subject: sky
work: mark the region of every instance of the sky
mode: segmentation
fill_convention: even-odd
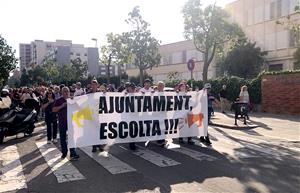
[[[111,32],[116,33],[120,33],[131,30],[129,26],[125,21],[128,17],[128,13],[136,6],[140,6],[141,15],[150,25],[150,29],[153,36],[164,44],[180,41],[184,40],[183,33],[183,17],[181,11],[184,4],[187,0],[1,0],[0,7],[0,34],[6,39],[8,44],[16,50],[16,56],[19,57],[19,43],[29,43],[37,39],[48,41],[54,41],[58,39],[72,40],[73,43],[79,44],[83,44],[87,47],[95,47],[95,42],[92,38],[98,39],[98,47],[102,46],[105,42],[105,35]],[[223,7],[228,3],[236,0],[202,0],[203,7],[215,2],[216,4]]]

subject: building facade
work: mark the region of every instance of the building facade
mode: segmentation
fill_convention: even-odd
[[[275,70],[290,70],[294,69],[293,58],[293,54],[296,49],[294,34],[287,26],[286,24],[278,24],[278,21],[287,23],[286,16],[290,15],[290,20],[295,23],[300,23],[300,14],[295,12],[295,7],[300,5],[300,0],[237,0],[225,6],[226,11],[231,15],[230,20],[239,24],[242,28],[246,35],[252,42],[256,42],[257,46],[261,47],[263,51],[267,51],[268,55],[266,56],[268,69],[272,71]]]
[[[99,57],[98,48],[87,48],[83,46],[85,45],[79,44],[74,44],[69,40],[56,40],[55,42],[51,42],[40,40],[36,40],[28,44],[20,44],[20,66],[21,70],[26,69],[34,68],[38,65],[43,65],[48,60],[54,60],[57,64],[61,65],[70,64],[72,60],[80,58],[82,62],[87,64],[88,68],[88,72],[90,75],[97,76],[99,72]]]
[[[110,69],[110,74],[111,78],[113,76],[119,76],[125,73],[125,66],[119,65],[111,65],[109,69]],[[99,75],[102,76],[107,76],[107,72],[108,68],[106,65],[100,65],[99,68]]]
[[[158,66],[151,69],[146,69],[146,73],[153,77],[153,81],[163,81],[168,80],[168,75],[176,73],[178,79],[184,79],[188,80],[193,76],[193,79],[198,80],[202,80],[203,59],[203,55],[201,52],[197,51],[192,40],[187,40],[185,41],[177,42],[159,46],[159,50],[162,57],[161,62]],[[138,76],[139,70],[135,66],[131,65],[126,65],[126,71],[129,76]],[[209,67],[208,74],[208,79],[216,77],[216,66],[213,60]],[[194,59],[196,63],[193,72],[193,74],[189,71],[187,67],[187,63],[189,59]]]

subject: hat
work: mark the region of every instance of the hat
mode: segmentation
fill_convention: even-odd
[[[206,83],[204,86],[205,89],[210,89],[211,88],[211,84],[210,83]]]
[[[131,86],[131,82],[126,82],[125,85],[125,87],[130,87]]]
[[[130,83],[130,87],[134,87],[135,88],[136,87],[135,83],[131,82],[133,83]]]
[[[145,79],[144,82],[144,83],[149,82],[149,83],[153,82],[149,79]]]
[[[9,93],[9,90],[7,89],[2,89],[2,92],[6,92]]]

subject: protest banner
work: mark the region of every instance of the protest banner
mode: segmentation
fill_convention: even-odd
[[[178,93],[174,92],[150,93],[143,94],[139,93],[130,94],[120,93],[95,93],[68,99],[68,143],[69,147],[80,147],[89,146],[97,144],[106,144],[136,142],[149,141],[172,138],[199,136],[207,136],[207,96],[205,91],[202,90],[198,92]]]

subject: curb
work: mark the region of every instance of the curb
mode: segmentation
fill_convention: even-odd
[[[252,129],[260,126],[257,125],[245,125],[241,126],[237,125],[239,126],[233,125],[222,124],[216,123],[211,123],[210,126],[214,126],[226,128],[231,129]]]

